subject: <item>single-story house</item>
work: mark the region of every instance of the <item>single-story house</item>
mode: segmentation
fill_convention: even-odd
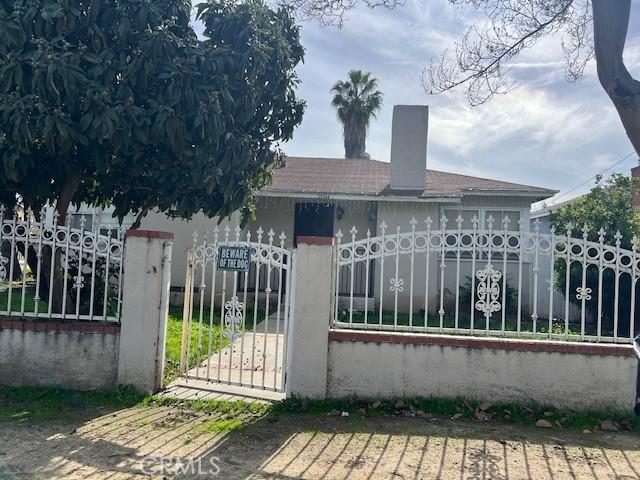
[[[277,236],[283,231],[285,235],[285,247],[294,247],[298,236],[335,236],[339,230],[345,235],[343,241],[351,241],[353,226],[357,231],[356,238],[363,238],[368,230],[371,236],[377,236],[383,223],[389,229],[407,231],[412,217],[418,221],[417,230],[425,229],[424,221],[429,217],[437,227],[444,215],[449,221],[449,228],[456,229],[455,219],[461,216],[464,220],[462,229],[470,229],[474,215],[479,219],[478,229],[485,229],[488,217],[493,217],[496,228],[501,228],[503,217],[509,216],[509,230],[528,230],[531,204],[552,196],[557,192],[551,189],[428,169],[427,148],[428,108],[423,106],[395,106],[393,116],[390,160],[302,157],[286,157],[284,166],[274,172],[272,184],[257,193],[256,221],[246,227],[254,232],[260,226],[266,231],[273,229]],[[189,221],[170,220],[161,214],[150,214],[143,220],[141,228],[170,231],[175,233],[172,286],[178,289],[184,285],[187,251],[193,244],[193,231],[210,231],[217,223],[199,214]],[[355,294],[363,296],[364,274],[359,272]],[[349,288],[346,279],[341,279],[341,290]],[[462,277],[473,275],[468,265]],[[375,296],[376,285],[370,285],[370,295]],[[447,285],[448,289],[455,291],[455,285]]]

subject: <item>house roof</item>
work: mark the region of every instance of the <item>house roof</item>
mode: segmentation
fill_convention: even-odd
[[[583,198],[587,194],[583,194],[561,202],[557,202],[547,205],[543,205],[538,208],[530,210],[530,219],[540,218],[551,215],[556,212],[561,208],[565,206],[569,205]]]
[[[542,199],[556,194],[555,190],[434,170],[425,170],[424,190],[420,191],[397,193],[389,190],[390,172],[390,163],[376,160],[361,159],[296,157],[286,156],[284,167],[274,171],[272,184],[260,190],[263,195],[294,194],[318,194],[331,195],[340,194],[371,197],[400,196],[418,198],[451,197],[458,198],[464,195],[491,194],[512,194],[529,196]]]

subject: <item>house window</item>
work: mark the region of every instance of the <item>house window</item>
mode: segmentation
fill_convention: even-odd
[[[494,221],[493,226],[494,230],[497,229],[504,230],[503,218],[508,217],[509,219],[509,224],[507,230],[510,231],[520,231],[520,226],[519,222],[521,217],[520,211],[514,210],[486,210],[485,220],[491,216],[493,217]]]
[[[463,220],[461,228],[463,230],[473,230],[473,219],[475,215],[480,221],[480,211],[476,209],[463,209],[459,210],[451,209],[444,209],[443,213],[447,219],[447,229],[453,230],[458,228],[457,220],[458,216],[461,216]]]
[[[504,217],[508,215],[509,221],[508,231],[520,231],[521,210],[501,209],[473,208],[462,208],[456,209],[450,208],[446,208],[441,211],[447,217],[447,230],[457,230],[457,219],[459,215],[463,218],[462,230],[473,230],[473,225],[472,220],[475,215],[478,219],[478,229],[483,230],[488,228],[487,220],[490,216],[494,219],[493,226],[493,230],[504,230],[503,221]]]

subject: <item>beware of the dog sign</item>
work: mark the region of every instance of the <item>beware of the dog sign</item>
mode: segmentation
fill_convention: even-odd
[[[245,272],[249,271],[250,261],[250,248],[242,246],[220,246],[218,252],[218,257],[217,270],[230,271]]]

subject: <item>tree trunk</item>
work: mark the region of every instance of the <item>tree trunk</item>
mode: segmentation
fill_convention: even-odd
[[[598,76],[601,84],[609,96],[617,110],[626,132],[636,152],[640,156],[640,83],[631,76],[624,63],[623,56],[630,15],[630,0],[592,0],[594,29],[594,42]]]
[[[366,148],[366,127],[355,121],[348,121],[344,124],[344,136],[345,158],[361,158]]]
[[[12,253],[12,249],[11,240],[1,242],[0,251],[0,257],[3,257],[7,259],[7,264],[5,265],[6,271],[6,281],[17,281],[21,280],[22,276],[22,272],[19,263],[16,250],[13,253],[13,278],[10,278],[10,271],[11,271],[9,263],[11,260]],[[17,241],[15,245],[19,245]]]
[[[62,307],[64,292],[64,285],[67,280],[64,276],[60,249],[56,250],[54,258],[53,259],[51,249],[48,249],[43,252],[43,259],[41,273],[42,277],[41,282],[47,285],[52,285],[53,290],[52,301],[52,313],[62,313]],[[75,194],[80,185],[82,178],[81,173],[74,173],[68,179],[59,195],[56,205],[56,212],[58,213],[57,226],[64,226],[65,224],[68,209]],[[53,280],[51,280],[51,262],[55,261]],[[73,302],[67,298],[66,304],[69,310]]]

